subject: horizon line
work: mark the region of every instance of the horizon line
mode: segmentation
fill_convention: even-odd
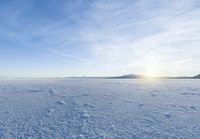
[[[108,76],[42,76],[44,77],[40,76],[34,76],[36,77],[32,76],[8,76],[6,77],[0,76],[0,79],[49,79],[53,78],[51,79],[60,78],[123,78],[123,76],[131,75],[134,76],[132,75],[137,76],[141,76],[139,77],[126,77],[129,78],[194,78],[199,75],[200,75],[200,74],[191,76],[149,76],[142,74],[124,74],[124,75]]]

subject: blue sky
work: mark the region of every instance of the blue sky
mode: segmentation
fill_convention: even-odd
[[[132,73],[152,76],[156,75],[175,76],[188,76],[200,73],[200,0],[103,0],[9,0],[0,0],[0,77],[52,77],[75,76],[111,76]]]

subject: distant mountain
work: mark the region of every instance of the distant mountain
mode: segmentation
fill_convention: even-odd
[[[132,79],[143,78],[145,76],[141,75],[132,74],[129,74],[125,75],[113,77],[108,77],[110,78],[112,78],[119,79],[117,78],[122,79]]]
[[[145,78],[145,76],[143,75],[132,74],[128,74],[126,75],[119,76],[113,77],[109,77],[107,78],[120,79],[134,79]],[[157,77],[155,78],[162,79],[200,79],[200,74],[192,77],[174,77],[162,76],[164,77],[160,76],[162,77]]]
[[[133,74],[128,74],[120,76],[106,77],[65,77],[68,78],[80,78],[95,79],[138,79],[145,78],[147,77],[143,75]],[[190,76],[181,77],[183,76],[179,77],[175,77],[165,76],[156,77],[154,78],[161,79],[200,79],[200,74],[192,77]]]
[[[143,78],[145,76],[141,75],[131,74],[126,74],[128,75],[123,75],[119,77],[121,78]]]
[[[194,78],[200,79],[200,74],[193,77]]]

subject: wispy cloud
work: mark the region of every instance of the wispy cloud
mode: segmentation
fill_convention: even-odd
[[[33,20],[28,17],[38,9],[34,2],[26,3],[20,5],[12,4],[12,8],[6,9],[6,5],[2,6],[1,13],[6,13],[9,17],[1,14],[1,18],[5,20],[0,25],[0,38],[20,45],[49,52],[51,54],[74,59],[74,62],[81,63],[85,63],[91,66],[100,65],[105,67],[114,74],[118,74],[132,72],[142,73],[148,65],[153,65],[162,71],[161,74],[172,75],[177,74],[177,70],[185,64],[190,66],[199,67],[200,55],[200,11],[199,7],[200,3],[198,0],[178,0],[170,1],[166,0],[160,1],[148,0],[134,1],[130,0],[118,1],[112,0],[108,1],[104,0],[100,1],[74,1],[51,3],[43,11],[39,9],[39,13],[33,14]],[[51,15],[53,16],[44,13],[50,11],[54,4],[60,9]],[[188,70],[184,67],[188,72],[184,74],[199,72],[195,69]],[[182,75],[184,72],[180,72]]]

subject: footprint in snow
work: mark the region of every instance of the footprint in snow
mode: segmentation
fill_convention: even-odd
[[[145,122],[148,122],[146,123],[151,124],[155,123],[155,120],[151,118],[147,117],[145,118]]]
[[[188,107],[193,110],[196,110],[196,108],[197,107],[193,106]]]
[[[47,91],[52,95],[55,95],[55,92],[51,89]]]
[[[128,103],[133,103],[133,102],[128,100],[124,100],[123,102]]]
[[[88,94],[83,94],[80,96],[91,96]]]
[[[88,103],[82,105],[85,107],[94,108],[97,106],[90,104],[86,104]]]
[[[61,105],[65,105],[65,102],[61,100],[59,101],[57,101],[56,104]]]
[[[142,103],[137,106],[141,107],[145,104]]]
[[[56,110],[52,109],[48,109],[46,113],[49,117],[50,115],[51,114]]]
[[[51,113],[55,110],[51,109],[50,109],[46,112]]]
[[[40,90],[34,89],[30,89],[29,91],[28,89],[28,92],[37,93],[42,91]]]
[[[151,97],[155,97],[156,95],[155,94],[151,94]]]
[[[170,106],[175,107],[177,106],[174,104],[169,104]]]
[[[90,117],[90,115],[85,112],[81,112],[81,119],[89,119]]]
[[[171,114],[167,113],[164,113],[164,116],[167,118],[171,118],[172,117]]]
[[[200,94],[198,93],[190,93],[184,92],[186,93],[181,93],[181,95],[190,96],[200,96]]]

